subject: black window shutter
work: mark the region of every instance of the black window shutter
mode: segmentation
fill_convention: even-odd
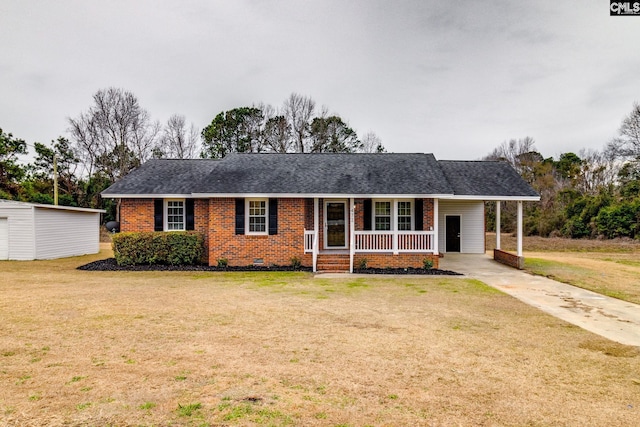
[[[364,230],[372,230],[372,200],[370,199],[365,199],[363,202],[363,213],[364,217],[363,220],[363,224]]]
[[[164,231],[163,218],[164,220],[163,207],[164,203],[163,199],[154,199],[154,231]]]
[[[268,235],[277,235],[278,231],[278,199],[274,198],[269,198],[269,226]]]
[[[194,202],[194,199],[186,199],[185,202],[186,224],[186,230],[194,230],[195,228]]]
[[[236,198],[235,201],[235,235],[241,235],[245,234],[245,202],[243,198]]]
[[[414,218],[415,230],[418,231],[422,231],[423,229],[423,199],[415,199],[414,204],[415,208],[414,209]]]

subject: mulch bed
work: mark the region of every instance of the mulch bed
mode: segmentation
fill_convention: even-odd
[[[460,276],[463,274],[448,270],[444,270],[432,268],[433,269],[415,268],[410,267],[408,268],[374,268],[358,269],[354,269],[354,273],[363,274],[381,274],[404,275],[410,274],[411,275],[439,275]]]
[[[238,271],[242,272],[261,271],[297,271],[312,272],[312,268],[308,267],[276,266],[266,266],[222,267],[203,265],[163,265],[159,264],[149,265],[119,266],[114,258],[95,261],[78,267],[79,270],[92,271]],[[447,270],[433,269],[409,268],[368,268],[366,269],[354,269],[354,273],[365,274],[388,274],[399,275],[403,274],[426,275],[462,275],[459,273]]]
[[[114,257],[96,261],[78,267],[79,270],[96,271],[246,271],[305,271],[310,272],[313,270],[309,267],[299,267],[295,268],[291,266],[256,266],[234,267],[230,266],[224,267],[210,266],[202,264],[196,265],[166,265],[162,264],[144,265],[122,266],[118,265]]]

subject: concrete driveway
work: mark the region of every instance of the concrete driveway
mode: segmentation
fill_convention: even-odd
[[[640,346],[640,305],[608,297],[583,289],[531,274],[497,263],[489,255],[447,253],[440,261],[440,268],[455,271],[479,280],[519,299],[528,304],[575,325],[619,343],[636,346]]]

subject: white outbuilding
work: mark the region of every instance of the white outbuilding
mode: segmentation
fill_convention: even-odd
[[[21,260],[50,259],[89,254],[98,253],[100,248],[100,217],[104,210],[28,203],[0,199],[0,260]]]

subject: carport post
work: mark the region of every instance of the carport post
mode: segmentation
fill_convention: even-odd
[[[501,235],[500,237],[501,229],[501,206],[500,201],[496,201],[495,224],[496,222],[496,249],[500,250],[501,248]]]
[[[522,224],[523,220],[523,202],[518,200],[517,205],[517,256],[522,258],[522,250],[523,230],[522,232],[523,226]]]

